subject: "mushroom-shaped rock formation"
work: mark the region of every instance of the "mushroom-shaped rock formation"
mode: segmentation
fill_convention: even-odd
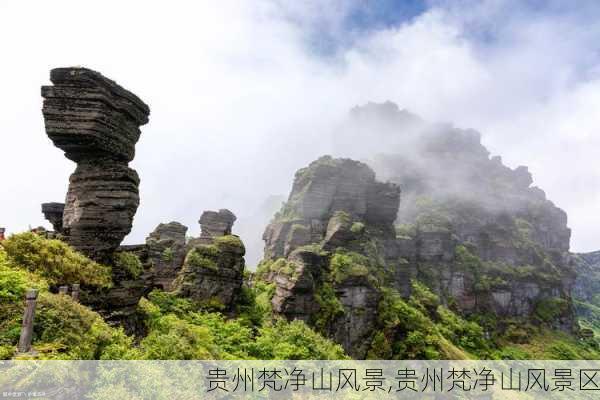
[[[71,245],[95,260],[106,261],[130,231],[139,202],[138,186],[139,178],[137,173],[127,165],[134,157],[136,144],[140,135],[139,126],[148,123],[149,107],[133,94],[99,73],[85,68],[54,68],[49,76],[53,86],[42,86],[44,120],[47,134],[56,146],[64,151],[67,158],[77,163],[77,168],[71,176],[63,217],[63,231]]]

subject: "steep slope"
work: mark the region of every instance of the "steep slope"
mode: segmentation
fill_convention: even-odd
[[[511,169],[503,165],[500,157],[490,157],[477,132],[430,124],[390,103],[355,108],[340,135],[338,153],[368,159],[379,177],[390,181],[386,184],[376,180],[374,171],[365,164],[350,159],[322,157],[296,173],[289,199],[264,231],[265,257],[257,271],[257,278],[277,286],[272,301],[274,312],[291,320],[300,318],[339,343],[354,357],[438,357],[442,355],[476,357],[526,357],[538,354],[538,341],[557,342],[556,351],[544,353],[544,357],[564,357],[563,347],[578,346],[579,331],[571,293],[575,280],[575,260],[569,252],[570,233],[566,213],[549,201],[541,189],[531,186],[532,178],[526,167]],[[389,349],[381,353],[373,349]]]
[[[589,336],[593,335],[598,338],[600,337],[600,250],[595,252],[574,254],[576,265],[577,278],[573,290],[573,295],[576,311],[580,324],[584,330],[584,334]]]
[[[446,125],[432,125],[405,111],[400,111],[393,103],[371,104],[353,109],[347,125],[356,141],[363,142],[368,138],[371,143],[384,143],[389,147],[376,149],[378,154],[356,154],[368,158],[379,176],[400,185],[403,196],[396,221],[398,233],[412,250],[404,255],[416,269],[420,279],[428,284],[446,303],[467,314],[492,310],[495,316],[522,318],[547,324],[570,333],[575,325],[570,292],[575,280],[574,263],[569,251],[570,230],[567,226],[567,214],[548,200],[541,189],[531,186],[533,179],[525,166],[513,170],[503,165],[500,157],[491,157],[481,142],[479,132],[459,129]]]

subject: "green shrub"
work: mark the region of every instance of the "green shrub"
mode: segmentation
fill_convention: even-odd
[[[307,326],[303,321],[297,320],[290,322],[279,319],[271,325],[267,325],[259,330],[258,336],[252,346],[252,355],[259,359],[296,360],[328,360],[345,359],[348,357],[344,353],[343,348],[320,335]]]
[[[480,258],[469,251],[466,246],[462,245],[456,245],[455,252],[455,265],[460,269],[458,270],[466,271],[477,274],[481,272],[483,266],[482,262]]]
[[[208,270],[218,271],[218,266],[214,259],[218,255],[218,251],[215,246],[205,245],[200,245],[191,250],[187,255],[185,259],[185,265],[195,268],[210,269]]]
[[[269,320],[272,315],[272,304],[271,302],[276,290],[275,283],[256,282],[253,290],[255,293],[255,299],[257,312],[262,314],[262,318],[263,322]]]
[[[210,331],[207,327],[195,325],[181,319],[173,314],[165,315],[152,320],[150,333],[141,341],[140,346],[142,353],[142,358],[153,360],[176,360],[211,359],[219,358],[219,354]]]
[[[153,304],[158,307],[161,314],[166,314],[173,313],[177,315],[184,315],[193,311],[194,311],[194,307],[192,303],[189,299],[177,297],[174,293],[164,291],[156,289],[148,294],[148,300]]]
[[[21,302],[24,298],[25,293],[27,289],[32,288],[40,290],[46,290],[48,286],[47,282],[35,274],[23,269],[19,269],[9,265],[7,258],[6,252],[0,248],[0,304],[12,302]]]
[[[366,359],[371,360],[387,360],[392,359],[393,355],[393,350],[391,344],[385,335],[383,331],[377,331],[371,343],[371,346],[367,354]]]
[[[315,294],[315,299],[319,305],[320,309],[314,322],[314,326],[321,332],[325,332],[327,327],[339,317],[344,314],[345,310],[341,302],[337,297],[331,284],[325,282],[318,290]]]
[[[242,321],[235,319],[227,320],[221,313],[193,313],[189,315],[189,321],[195,325],[208,328],[214,340],[218,347],[221,359],[247,359],[251,357],[253,338],[253,329],[244,325]]]
[[[448,339],[454,344],[460,347],[476,354],[486,354],[488,350],[488,344],[484,336],[483,328],[474,322],[465,320],[453,312],[442,306],[438,306],[437,313],[439,320],[437,324],[438,329],[443,336]]]
[[[354,222],[351,227],[351,232],[355,234],[360,234],[364,232],[365,228],[365,227],[364,223],[360,222]]]
[[[555,320],[560,316],[564,314],[568,310],[569,304],[565,299],[555,297],[543,299],[537,302],[535,306],[535,315],[543,322],[551,322]]]
[[[132,279],[136,279],[142,274],[143,270],[143,266],[138,256],[130,252],[119,252],[115,254],[114,261],[115,267],[120,270],[124,271],[128,277]]]
[[[340,283],[349,277],[364,276],[368,276],[369,274],[368,262],[367,258],[357,253],[348,251],[339,248],[332,257],[330,263],[330,272],[333,282]]]
[[[226,236],[221,236],[213,238],[214,246],[221,251],[231,251],[237,253],[245,253],[245,248],[243,243],[239,237],[235,235],[224,235]]]
[[[133,340],[124,334],[123,330],[109,327],[99,315],[88,308],[74,301],[68,296],[43,293],[39,296],[35,319],[33,347],[40,353],[40,358],[55,359],[117,359],[137,358],[138,354],[133,348]]]
[[[75,283],[79,283],[91,286],[108,287],[112,284],[110,268],[95,262],[82,255],[63,242],[55,239],[45,239],[33,232],[12,235],[6,240],[2,244],[6,252],[7,260],[12,267],[21,267],[44,277],[52,285]]]
[[[170,247],[168,247],[164,249],[161,255],[161,258],[163,262],[169,263],[173,261],[174,257],[174,252],[172,248]]]
[[[279,258],[275,260],[264,260],[260,262],[257,268],[256,272],[256,276],[260,279],[266,279],[270,273],[284,274],[293,278],[297,278],[299,272],[298,265],[293,262],[289,261],[284,258]]]

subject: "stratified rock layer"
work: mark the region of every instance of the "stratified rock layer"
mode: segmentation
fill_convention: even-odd
[[[84,68],[58,68],[52,70],[50,78],[54,85],[41,87],[44,99],[43,112],[47,134],[54,144],[65,152],[65,156],[79,164],[71,177],[63,217],[63,230],[70,244],[95,260],[106,261],[129,232],[139,203],[138,187],[139,178],[136,172],[127,166],[135,155],[135,145],[140,135],[139,126],[148,122],[149,108],[136,96],[97,72]]]
[[[172,282],[176,277],[183,264],[186,253],[186,237],[187,227],[177,222],[161,223],[157,227],[149,236],[146,240],[146,244],[148,253],[148,257],[154,277],[155,286],[162,288],[164,290],[170,290]]]
[[[221,209],[217,212],[213,211],[205,211],[201,216],[199,222],[201,226],[201,237],[210,238],[218,236],[230,235],[231,233],[232,227],[237,217],[230,211],[226,209]]]
[[[209,211],[204,212],[200,218],[201,232],[200,238],[191,239],[187,246],[188,251],[181,269],[172,285],[172,289],[177,295],[189,298],[203,308],[216,309],[227,312],[232,310],[241,290],[243,279],[245,247],[239,237],[231,234],[232,225],[236,218],[234,214],[228,210],[220,210],[219,212]]]
[[[78,164],[75,172],[71,175],[63,219],[64,229],[70,244],[80,251],[97,260],[105,260],[120,244],[126,235],[131,231],[132,221],[139,204],[138,188],[139,178],[135,171],[123,164],[108,162],[100,163],[84,161]]]
[[[63,227],[63,216],[65,204],[61,203],[51,202],[53,203],[43,203],[41,207],[45,218],[52,224],[53,228],[56,233],[62,233]]]
[[[134,159],[135,147],[140,135],[139,126],[148,123],[149,107],[133,94],[99,73],[86,68],[71,68],[54,68],[49,78],[55,86],[42,86],[42,95],[44,99],[43,112],[47,134],[57,147],[65,151],[65,156],[76,162],[92,159],[106,158],[128,162]]]
[[[567,226],[567,214],[546,198],[543,190],[531,186],[534,180],[525,165],[512,169],[505,166],[499,156],[490,157],[488,150],[481,144],[481,135],[474,130],[457,128],[444,124],[430,124],[389,102],[382,104],[371,103],[354,109],[343,129],[339,131],[338,152],[369,160],[378,175],[402,186],[403,200],[399,208],[396,224],[402,247],[400,254],[417,272],[417,277],[433,289],[443,300],[465,314],[477,314],[492,311],[499,317],[514,317],[529,321],[539,321],[547,304],[557,304],[553,318],[540,321],[566,331],[571,331],[575,325],[571,297],[575,274],[569,251],[570,230]]]
[[[342,345],[351,356],[361,359],[365,356],[376,328],[377,310],[381,294],[370,276],[379,267],[391,274],[397,269],[399,260],[393,224],[400,200],[400,191],[397,185],[375,181],[375,173],[365,164],[349,159],[334,159],[326,155],[296,173],[292,191],[287,202],[264,232],[265,259],[259,268],[259,277],[275,284],[276,290],[272,299],[273,311],[290,319],[301,319],[316,327]],[[407,275],[396,284],[404,292],[411,285]],[[339,304],[335,315],[327,315],[327,304]],[[365,260],[359,269],[352,263],[356,260]],[[345,260],[352,260],[349,265]]]

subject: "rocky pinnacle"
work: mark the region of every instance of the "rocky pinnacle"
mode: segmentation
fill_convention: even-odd
[[[41,90],[44,99],[43,110],[46,132],[56,147],[64,151],[67,158],[78,163],[75,172],[71,175],[63,217],[63,231],[71,245],[95,260],[103,261],[107,259],[130,231],[139,202],[138,186],[139,178],[135,170],[128,167],[128,163],[134,159],[135,147],[141,133],[139,127],[148,122],[149,107],[133,94],[99,73],[86,68],[70,67],[52,69],[50,76],[53,86],[43,86]]]

